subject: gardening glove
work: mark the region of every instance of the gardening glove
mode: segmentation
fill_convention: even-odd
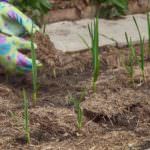
[[[24,73],[32,71],[32,60],[17,50],[22,49],[28,50],[31,49],[31,42],[29,41],[24,40],[26,39],[19,38],[15,36],[7,36],[3,34],[0,34],[0,63],[6,70],[7,71],[11,73]],[[36,61],[37,68],[38,67],[42,66],[40,65],[42,64],[38,61]],[[36,44],[34,44],[34,48],[37,48]]]
[[[13,5],[9,4],[6,1],[8,0],[0,0],[0,32],[10,35],[14,35],[19,36],[25,33],[26,32],[30,33],[28,34],[33,34],[37,31],[39,31],[39,27],[35,24],[33,22],[30,18],[25,15],[15,7]]]

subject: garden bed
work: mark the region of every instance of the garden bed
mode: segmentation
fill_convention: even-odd
[[[37,41],[39,48],[37,52],[38,58],[42,61],[44,65],[43,69],[39,73],[39,83],[38,100],[36,104],[33,104],[30,99],[30,105],[29,109],[30,115],[31,143],[29,146],[25,142],[23,126],[23,103],[22,88],[26,88],[29,94],[28,96],[31,97],[32,89],[31,75],[25,76],[10,76],[7,81],[3,73],[0,74],[0,142],[0,149],[8,149],[15,150],[19,149],[54,150],[80,149],[85,150],[90,149],[94,150],[103,149],[142,149],[140,150],[150,148],[150,96],[149,92],[150,84],[150,77],[148,76],[150,72],[150,63],[146,58],[145,73],[146,81],[143,83],[141,72],[138,67],[135,67],[134,86],[132,83],[123,65],[128,55],[128,48],[123,48],[119,49],[112,47],[106,47],[101,49],[101,74],[97,82],[97,88],[95,94],[93,91],[91,85],[91,77],[92,73],[91,62],[91,57],[89,51],[69,55],[58,52],[49,41],[47,37],[41,38],[41,35],[37,35]],[[82,129],[78,130],[76,122],[77,122],[77,117],[70,99],[73,97],[79,100],[84,90],[84,94],[81,104],[84,112],[84,121]],[[51,71],[55,68],[55,76]],[[47,51],[51,51],[50,56]],[[63,61],[59,59],[63,57]]]

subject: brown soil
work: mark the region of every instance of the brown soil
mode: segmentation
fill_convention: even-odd
[[[37,56],[40,61],[48,68],[48,73],[50,74],[49,70],[50,71],[52,72],[55,70],[56,73],[58,74],[67,72],[71,72],[72,70],[81,71],[85,69],[85,67],[91,63],[91,56],[87,53],[84,52],[79,55],[78,53],[70,54],[65,54],[60,51],[56,50],[56,49],[53,44],[50,40],[48,36],[44,36],[40,33],[36,33],[35,38],[35,42],[37,43],[38,47]]]
[[[36,40],[39,46],[37,54],[39,59],[43,62],[44,66],[42,70],[39,73],[39,80],[38,102],[34,105],[31,100],[32,86],[29,74],[28,77],[16,76],[10,76],[8,81],[6,80],[4,75],[0,73],[0,149],[5,150],[9,149],[14,150],[20,149],[43,150],[97,150],[112,149],[116,150],[125,149],[137,149],[141,150],[150,148],[150,97],[149,99],[150,78],[148,75],[150,72],[150,65],[148,61],[146,61],[146,80],[144,83],[141,77],[141,73],[137,65],[135,68],[134,86],[132,83],[122,64],[123,59],[126,60],[128,52],[127,48],[118,49],[110,47],[106,48],[102,48],[101,65],[101,75],[98,80],[96,92],[94,94],[91,85],[91,75],[90,56],[89,52],[84,52],[80,54],[68,54],[64,55],[56,50],[46,37],[42,37],[41,35],[38,35]],[[31,144],[26,144],[25,141],[23,126],[23,106],[22,89],[23,87],[27,89],[28,95],[30,102],[29,110],[30,114]],[[85,94],[82,100],[81,107],[83,108],[84,114],[83,126],[81,130],[78,130],[76,125],[77,117],[70,99],[71,96],[79,100],[84,90]],[[56,77],[51,75],[51,67],[56,68]],[[60,58],[64,58],[64,60],[60,60]],[[78,65],[74,65],[76,61]],[[43,43],[44,46],[39,45]]]

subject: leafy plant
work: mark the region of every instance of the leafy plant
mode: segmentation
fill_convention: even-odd
[[[93,23],[90,24],[92,25],[88,25],[89,33],[90,35],[92,48],[91,49],[92,56],[93,72],[93,88],[95,92],[96,88],[96,82],[98,78],[100,70],[100,66],[99,51],[99,21],[97,16]]]
[[[145,74],[144,70],[145,66],[144,68],[145,65],[144,58],[145,51],[144,53],[144,38],[142,38],[142,37],[137,21],[136,19],[133,15],[133,19],[137,29],[139,35],[140,43],[140,60],[138,60],[138,63],[140,67],[142,72],[143,80],[145,80]]]
[[[23,88],[23,92],[24,106],[24,126],[26,141],[28,143],[30,143],[30,133],[29,120],[28,104],[28,101],[26,92]]]
[[[125,14],[128,8],[128,0],[96,0],[102,5],[100,6],[99,15],[102,17],[109,18],[118,17]]]
[[[30,17],[36,21],[36,23],[40,24],[43,23],[44,23],[43,20],[44,15],[49,12],[49,11],[52,6],[49,0],[16,0],[18,1],[14,0],[9,0],[9,2],[17,7],[23,12],[24,12],[28,15],[30,15]]]

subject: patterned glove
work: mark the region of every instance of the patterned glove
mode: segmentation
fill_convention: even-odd
[[[14,35],[18,36],[25,33],[26,32],[30,33],[29,34],[33,33],[33,34],[37,31],[39,31],[39,27],[33,23],[33,21],[25,15],[15,7],[12,5],[6,2],[8,0],[4,0],[2,1],[0,0],[0,30],[1,32],[9,35]],[[32,28],[33,26],[33,30]]]
[[[17,50],[20,49],[31,49],[31,42],[17,37],[27,32],[30,34],[33,33],[33,34],[37,31],[39,31],[39,27],[33,23],[31,19],[26,16],[16,8],[13,6],[5,2],[9,2],[6,0],[0,0],[0,32],[5,33],[3,34],[0,33],[0,64],[9,72],[13,73],[17,72],[22,73],[30,72],[32,69],[32,60]],[[39,61],[36,61],[37,66],[40,67],[41,65]],[[5,34],[12,35],[10,36],[6,36]],[[36,44],[34,44],[34,47],[37,48]]]
[[[1,34],[0,35],[0,63],[8,72],[13,73],[23,73],[30,72],[32,69],[32,60],[18,51],[18,49],[23,49],[27,50],[31,49],[31,42],[29,41],[24,40],[26,39],[19,38],[15,36],[8,36]],[[40,67],[41,65],[39,61],[36,61],[37,67]],[[37,48],[36,44],[34,44],[34,47]]]

